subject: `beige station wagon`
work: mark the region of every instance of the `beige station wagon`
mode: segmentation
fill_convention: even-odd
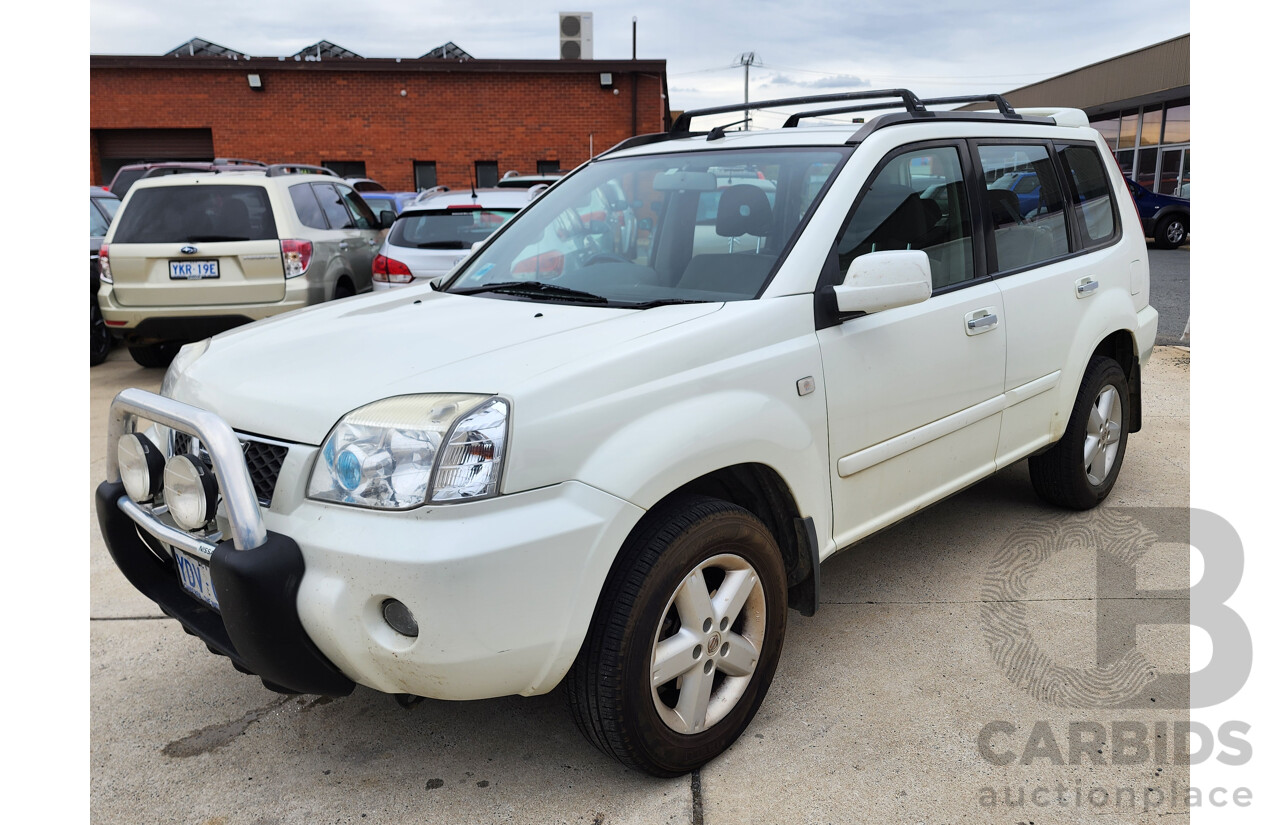
[[[136,362],[145,367],[166,367],[180,346],[237,326],[294,309],[371,290],[372,261],[393,214],[376,215],[351,186],[323,168],[280,164],[260,169],[218,173],[196,173],[141,180],[130,190],[100,252],[101,285],[98,298],[105,321],[115,338],[124,342]]]

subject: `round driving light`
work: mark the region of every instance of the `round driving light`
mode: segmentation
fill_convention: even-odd
[[[415,618],[407,606],[394,598],[385,600],[382,604],[382,610],[383,618],[392,629],[404,636],[414,637],[418,636],[418,626]]]
[[[204,527],[214,516],[218,499],[218,487],[213,473],[199,458],[190,454],[182,454],[170,459],[164,471],[165,500],[176,523],[185,530],[196,530]]]
[[[151,500],[161,488],[165,464],[164,456],[156,445],[144,434],[130,433],[121,437],[117,445],[117,460],[122,481],[128,496],[136,502],[141,503]]]

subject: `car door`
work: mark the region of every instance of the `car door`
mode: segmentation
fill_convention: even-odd
[[[996,464],[1002,467],[1051,442],[1055,423],[1064,421],[1071,410],[1058,408],[1062,394],[1053,391],[1063,382],[1078,383],[1080,374],[1064,374],[1075,337],[1087,329],[1084,316],[1103,290],[1122,287],[1128,295],[1127,271],[1122,277],[1099,265],[1106,257],[1087,250],[1108,244],[1115,236],[1117,219],[1101,159],[1092,144],[1056,146],[1045,141],[974,141],[975,162],[989,175],[1012,164],[1035,170],[1041,183],[1041,208],[1029,216],[1011,219],[1002,211],[997,190],[982,193],[987,200],[987,258],[1003,297],[1008,348],[1005,389],[1010,401],[1004,415]],[[1057,154],[1069,172],[1065,178],[1051,154]]]
[[[356,191],[342,184],[335,184],[337,190],[353,220],[356,236],[351,239],[345,251],[348,266],[358,292],[370,289],[372,285],[372,262],[382,238],[382,232],[379,228],[379,222],[373,211]]]
[[[326,282],[344,273],[357,280],[358,272],[364,272],[356,285],[357,291],[368,288],[371,284],[372,253],[362,271],[352,268],[353,256],[357,261],[366,244],[364,236],[357,226],[356,219],[349,209],[343,196],[343,190],[351,192],[350,187],[326,181],[311,183],[313,190],[329,225],[325,248],[326,256],[324,260],[327,273]]]
[[[929,256],[934,293],[923,303],[842,319],[819,330],[828,411],[834,534],[837,546],[844,546],[994,471],[1005,370],[1004,310],[1000,290],[985,274],[984,247],[975,244],[972,204],[978,186],[962,142],[915,144],[887,157],[859,196],[831,253],[842,281],[853,260],[863,254],[890,249],[921,249]]]

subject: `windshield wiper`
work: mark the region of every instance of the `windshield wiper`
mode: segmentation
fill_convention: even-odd
[[[566,299],[591,303],[610,303],[606,297],[587,292],[538,281],[514,281],[495,283],[453,291],[453,294],[468,295],[489,292],[517,295],[533,298]]]
[[[633,309],[645,309],[669,305],[686,304],[707,303],[710,301],[699,299],[668,298],[625,304],[626,308]]]

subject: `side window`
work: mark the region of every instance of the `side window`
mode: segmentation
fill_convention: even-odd
[[[864,192],[837,245],[841,271],[846,275],[854,259],[869,252],[907,249],[924,251],[929,256],[934,290],[974,278],[971,216],[958,149],[949,146],[909,151],[890,160]]]
[[[378,226],[372,211],[360,196],[352,189],[340,186],[338,190],[346,205],[354,218],[356,228],[364,230],[374,229]]]
[[[979,153],[986,186],[985,205],[993,225],[996,249],[995,271],[1007,271],[1022,268],[1067,254],[1069,250],[1067,226],[1062,197],[1048,149],[1041,145],[1001,145],[979,146]],[[1016,183],[1035,175],[1037,185],[1029,191],[1022,193]]]
[[[1058,155],[1067,174],[1069,189],[1069,198],[1080,229],[1082,245],[1086,248],[1094,248],[1110,240],[1115,235],[1116,221],[1110,190],[1102,160],[1095,148],[1083,146],[1059,146]]]
[[[320,229],[327,229],[328,225],[310,184],[295,184],[288,189],[296,212],[301,223],[305,226]]]
[[[90,237],[100,237],[105,236],[109,227],[105,217],[91,201],[89,209],[90,211]]]
[[[337,189],[333,184],[325,183],[312,184],[317,200],[318,200],[331,229],[349,229],[354,228],[354,223]]]

